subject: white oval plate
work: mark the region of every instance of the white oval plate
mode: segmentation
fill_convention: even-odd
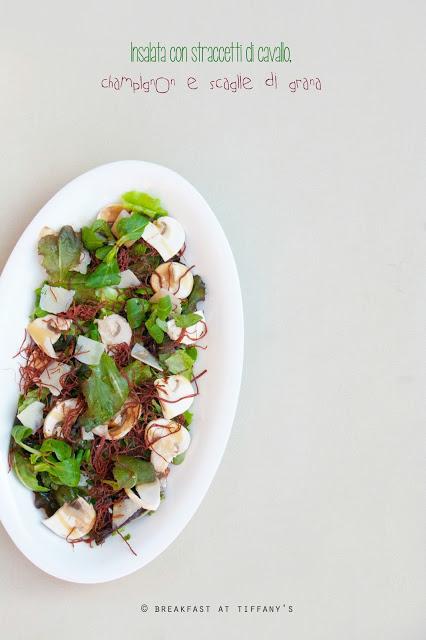
[[[1,446],[0,471],[0,515],[2,523],[19,549],[40,569],[60,579],[81,583],[98,583],[116,579],[138,570],[159,555],[179,534],[196,511],[213,478],[225,449],[236,410],[242,372],[243,354],[243,318],[241,294],[236,266],[227,240],[215,216],[203,198],[191,184],[174,172],[162,166],[140,161],[120,161],[98,167],[76,178],[64,187],[45,205],[23,233],[4,268],[0,281],[0,300],[9,300],[9,305],[3,305],[0,314],[0,380],[2,393],[0,402]],[[156,514],[133,522],[126,528],[131,534],[131,543],[138,555],[134,556],[118,536],[110,537],[102,546],[90,548],[84,543],[73,546],[52,533],[40,523],[44,513],[34,507],[32,493],[22,486],[8,469],[8,450],[10,431],[15,414],[18,395],[18,362],[12,358],[20,346],[33,302],[33,292],[43,278],[43,272],[38,262],[36,248],[39,230],[45,225],[57,228],[68,223],[78,228],[89,222],[103,205],[116,201],[122,193],[132,189],[144,191],[159,197],[167,211],[182,223],[187,235],[187,260],[206,281],[208,293],[205,309],[208,326],[208,349],[200,352],[199,372],[206,367],[209,371],[200,381],[200,395],[194,404],[195,420],[191,428],[192,442],[184,463],[172,469],[167,489],[167,497]]]

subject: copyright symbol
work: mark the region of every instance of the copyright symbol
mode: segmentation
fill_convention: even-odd
[[[144,604],[142,604],[141,607],[141,611],[145,613],[146,612],[148,611],[148,605]]]

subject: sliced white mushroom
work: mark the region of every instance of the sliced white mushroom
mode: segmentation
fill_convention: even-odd
[[[58,402],[57,402],[53,408],[46,416],[43,427],[43,433],[46,438],[55,437],[61,437],[62,433],[62,425],[67,415],[77,407],[78,399],[73,398]]]
[[[143,508],[150,511],[154,511],[158,509],[161,499],[160,495],[161,489],[160,482],[157,477],[153,482],[147,483],[139,483],[134,489],[125,489],[126,493],[131,500],[137,504],[139,508]]]
[[[113,529],[116,529],[120,527],[133,515],[141,508],[138,504],[129,498],[123,498],[123,499],[115,503],[113,507],[112,519]]]
[[[151,452],[150,460],[157,474],[162,477],[168,469],[169,463],[163,456],[159,454],[154,451]]]
[[[141,413],[141,405],[133,400],[127,400],[122,408],[111,421],[106,424],[96,426],[92,431],[95,435],[103,437],[109,440],[117,440],[122,438],[130,432],[133,427],[137,424]]]
[[[80,335],[77,340],[74,355],[75,359],[87,365],[98,365],[101,357],[105,350],[105,345],[99,342],[82,335]]]
[[[42,425],[43,421],[43,417],[44,403],[39,401],[35,401],[30,404],[22,411],[17,415],[18,420],[25,426],[35,431]]]
[[[147,364],[152,367],[158,370],[163,370],[163,368],[160,364],[158,360],[140,343],[136,343],[133,347],[131,352],[131,356],[145,364]]]
[[[145,435],[147,444],[151,451],[151,461],[157,473],[162,474],[167,470],[169,464],[175,456],[185,452],[188,448],[190,443],[190,435],[187,429],[181,425],[173,421],[159,418],[147,424]]]
[[[188,267],[180,263],[174,262],[167,262],[158,266],[151,276],[150,282],[152,289],[156,292],[163,289],[180,299],[187,298],[191,292],[193,287],[193,277],[192,273]]]
[[[167,322],[167,333],[172,340],[179,340],[180,344],[189,345],[204,337],[207,331],[204,314],[202,311],[196,311],[195,313],[200,316],[201,320],[189,327],[183,328],[176,326],[176,322],[174,318]]]
[[[60,333],[69,330],[72,324],[72,321],[55,315],[47,315],[40,319],[43,320],[52,330]]]
[[[108,437],[109,435],[108,428],[108,424],[102,424],[104,425],[99,425],[93,428],[91,432],[91,433],[100,437],[104,437],[108,439],[112,439]]]
[[[63,376],[71,371],[71,366],[64,363],[53,360],[48,365],[41,374],[39,380],[41,386],[48,388],[52,395],[59,396],[63,387],[61,383],[61,379]]]
[[[122,438],[130,432],[133,427],[137,424],[141,413],[141,404],[136,404],[132,401],[128,401],[124,405],[120,412],[116,415],[112,421],[108,423],[108,432],[107,439],[113,440],[117,440]]]
[[[153,222],[149,222],[145,228],[142,237],[146,242],[156,249],[164,261],[168,261],[180,251],[184,245],[185,241],[185,233],[181,224],[173,218],[165,216]]]
[[[102,342],[107,347],[123,343],[131,344],[132,332],[130,325],[123,317],[118,314],[112,314],[102,319],[95,320],[95,323],[97,323]]]
[[[73,271],[78,272],[82,274],[86,274],[89,266],[91,262],[91,257],[89,251],[85,249],[83,249],[80,255],[80,257],[79,264],[71,269],[69,270]]]
[[[114,223],[121,212],[126,210],[125,206],[121,204],[112,204],[102,208],[97,215],[97,219],[102,219],[109,223]]]
[[[57,355],[52,344],[56,343],[60,336],[60,334],[49,330],[46,326],[42,324],[42,318],[34,320],[27,328],[29,334],[34,341],[41,349],[47,355],[52,358],[57,358]]]
[[[94,507],[81,497],[65,504],[56,511],[54,515],[49,518],[42,521],[44,525],[60,537],[70,540],[76,540],[86,535],[90,532],[94,525],[96,517],[96,513]]]
[[[137,276],[129,269],[124,271],[120,272],[120,281],[118,285],[115,286],[120,289],[139,287],[141,283]]]
[[[158,395],[164,418],[171,419],[185,412],[192,405],[195,394],[191,383],[184,375],[177,374],[155,380],[154,384],[157,390]]]
[[[71,326],[71,321],[66,319],[60,318],[54,315],[49,314],[45,316],[34,320],[28,325],[27,330],[30,336],[43,352],[52,358],[57,358],[57,354],[52,346],[58,341],[62,331],[68,330]]]
[[[157,510],[160,504],[161,498],[160,494],[161,490],[160,482],[157,477],[154,482],[148,483],[143,483],[136,485],[135,489],[141,501],[142,506],[149,511],[153,511]]]
[[[150,297],[150,302],[154,303],[159,301],[162,298],[168,295],[170,299],[172,306],[172,312],[179,314],[181,313],[181,300],[175,296],[169,291],[161,288],[155,294]]]
[[[69,290],[62,287],[54,287],[46,284],[41,288],[40,301],[40,307],[45,311],[55,314],[67,311],[71,305],[75,294],[75,290]]]

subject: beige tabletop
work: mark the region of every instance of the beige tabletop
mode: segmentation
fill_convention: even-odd
[[[421,502],[424,422],[425,232],[421,161],[425,156],[420,135],[424,121],[422,52],[424,2],[272,1],[160,2],[15,2],[1,0],[0,186],[2,195],[0,251],[2,265],[25,226],[49,197],[70,179],[96,165],[119,159],[145,159],[170,166],[190,180],[208,200],[229,238],[239,268],[245,307],[246,331],[245,369],[238,412],[227,451],[203,504],[176,542],[150,565],[125,579],[97,586],[70,584],[48,577],[28,562],[0,526],[2,637],[11,640],[193,638],[282,638],[293,640],[421,640],[426,631],[421,605],[424,588],[425,512]],[[150,40],[172,44],[246,42],[291,44],[292,64],[130,64],[130,41],[141,44]],[[175,90],[162,94],[102,89],[101,80],[111,75],[174,76]],[[251,77],[254,90],[235,92],[209,88],[209,81],[241,73]],[[290,91],[290,81],[319,77],[322,86]],[[184,84],[188,75],[196,76],[200,89],[191,92]],[[277,73],[277,89],[263,84],[270,72]],[[191,607],[191,611],[155,611],[168,606]]]

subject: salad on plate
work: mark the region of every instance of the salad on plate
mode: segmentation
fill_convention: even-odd
[[[94,221],[78,231],[67,225],[59,229],[42,228],[38,242],[38,253],[46,277],[35,293],[35,302],[18,356],[22,359],[20,366],[20,394],[9,449],[10,466],[21,483],[34,493],[34,504],[45,512],[41,523],[72,544],[82,542],[100,544],[111,534],[119,534],[128,544],[129,534],[122,528],[135,518],[155,512],[164,498],[171,465],[181,464],[191,443],[192,402],[199,392],[198,380],[206,371],[194,372],[199,350],[206,348],[207,323],[201,306],[205,298],[205,283],[185,259],[185,232],[181,224],[163,209],[159,200],[146,193],[131,191],[124,194],[121,202],[102,207]]]

